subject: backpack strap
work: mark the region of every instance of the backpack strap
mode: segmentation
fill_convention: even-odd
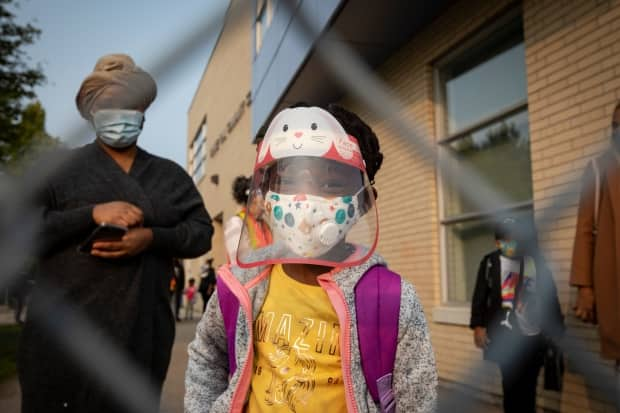
[[[235,355],[236,325],[240,304],[237,298],[222,279],[218,276],[216,281],[219,304],[223,319],[227,340],[227,345],[229,368],[229,378],[233,375],[237,368]]]
[[[382,265],[375,265],[367,270],[355,288],[355,300],[361,364],[369,391],[376,403],[380,404],[381,412],[395,412],[395,403],[392,385],[392,376],[397,348],[401,290],[401,277],[392,272]]]
[[[490,291],[491,287],[492,289],[493,284],[492,280],[490,276],[490,269],[491,269],[493,265],[492,264],[491,257],[487,257],[484,264],[485,268],[485,280]]]
[[[595,190],[594,199],[595,197],[594,211],[593,234],[596,235],[598,231],[598,226],[599,206],[600,202],[601,180],[601,174],[599,166],[596,159],[592,159],[591,163],[595,179]]]

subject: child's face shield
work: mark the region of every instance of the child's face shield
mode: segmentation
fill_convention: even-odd
[[[250,213],[246,217],[237,254],[237,261],[241,268],[274,263],[299,263],[329,266],[348,266],[360,264],[374,251],[377,239],[377,216],[372,189],[369,184],[357,139],[348,135],[340,124],[328,111],[315,107],[284,109],[272,121],[258,150],[248,205],[262,204],[262,220],[256,220]]]
[[[334,160],[316,157],[290,157],[276,160],[257,170],[254,175],[248,205],[263,205],[254,209],[262,211],[262,225],[256,225],[251,216],[245,220],[237,256],[238,265],[245,267],[275,263],[300,263],[330,266],[346,266],[355,265],[365,260],[374,250],[377,238],[377,216],[372,189],[364,171]],[[262,229],[270,234],[257,234]]]
[[[328,198],[351,195],[363,187],[363,172],[351,166],[327,159],[312,157],[281,158],[265,172],[269,175],[268,189],[274,192],[284,194],[309,194]]]

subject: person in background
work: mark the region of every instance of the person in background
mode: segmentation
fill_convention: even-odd
[[[495,251],[485,256],[481,261],[472,298],[470,327],[473,331],[474,344],[484,351],[485,359],[498,363],[502,376],[504,412],[534,413],[536,409],[536,394],[537,380],[546,347],[545,336],[559,337],[563,330],[563,319],[554,282],[539,253],[533,225],[528,226],[515,218],[507,217],[495,227]]]
[[[264,210],[263,208],[264,200],[261,193],[256,193],[250,205],[246,207],[250,194],[250,187],[251,179],[244,176],[237,176],[233,182],[232,189],[233,198],[241,206],[240,210],[227,221],[224,229],[225,245],[227,253],[228,262],[233,265],[237,265],[237,250],[242,234],[243,221],[247,221],[248,231],[244,236],[248,238],[250,243],[256,247],[262,247],[271,244],[271,233],[268,225],[264,220]]]
[[[195,278],[190,278],[188,283],[188,287],[185,288],[184,292],[186,299],[186,309],[185,320],[193,320],[193,314],[196,296],[197,291],[195,285]]]
[[[578,289],[576,303],[574,310],[577,317],[586,323],[598,323],[601,347],[601,356],[606,359],[615,361],[617,386],[616,392],[617,396],[616,402],[617,408],[620,412],[620,238],[620,220],[617,216],[620,212],[620,101],[614,108],[611,121],[611,144],[608,150],[590,162],[583,173],[582,186],[577,215],[577,221],[571,269],[570,284]]]
[[[170,276],[169,291],[170,295],[171,307],[174,307],[174,302],[176,286],[176,277],[174,273],[173,273],[171,277]]]
[[[28,298],[33,284],[32,278],[31,269],[26,269],[21,272],[11,288],[9,290],[11,293],[11,297],[13,301],[15,322],[22,325],[24,322],[22,315],[27,303]]]
[[[213,227],[200,194],[184,169],[172,161],[150,154],[136,145],[145,121],[145,112],[155,98],[157,89],[153,78],[126,55],[114,54],[101,57],[81,85],[76,97],[77,109],[92,128],[94,141],[65,153],[67,161],[47,179],[36,201],[41,216],[39,269],[26,323],[22,333],[18,362],[22,412],[125,412],[130,409],[111,392],[114,384],[127,379],[85,342],[76,343],[85,354],[89,354],[90,366],[66,343],[66,332],[80,320],[92,331],[92,345],[106,346],[144,378],[144,384],[150,386],[157,403],[169,364],[175,331],[174,318],[169,304],[168,287],[174,257],[198,257],[210,250]],[[126,228],[125,234],[84,244],[85,240],[104,223]],[[115,382],[104,380],[104,370]]]
[[[175,258],[174,263],[174,276],[175,280],[174,285],[175,285],[174,290],[174,313],[176,321],[181,321],[182,319],[180,313],[183,299],[185,283],[185,270],[181,260]]]
[[[216,283],[216,279],[215,270],[212,264],[214,259],[210,258],[206,260],[206,267],[202,269],[201,278],[198,290],[200,292],[203,302],[203,308],[202,312],[204,313],[208,301],[215,289]]]

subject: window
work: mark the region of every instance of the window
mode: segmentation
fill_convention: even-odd
[[[467,304],[471,299],[479,263],[482,257],[494,249],[492,214],[531,215],[532,199],[532,188],[525,60],[521,18],[514,18],[498,23],[499,30],[489,30],[482,39],[474,39],[475,45],[460,50],[437,65],[436,75],[440,105],[438,120],[439,142],[439,155],[447,159],[443,166],[450,169],[451,174],[440,173],[440,201],[443,286],[443,302],[450,304]],[[470,168],[481,176],[490,187],[503,195],[504,203],[497,205],[479,205],[468,201],[458,190],[458,178],[447,180],[446,176],[458,177],[464,167]]]
[[[191,159],[190,157],[191,172],[194,182],[197,183],[203,178],[205,173],[206,151],[206,139],[207,125],[205,120],[201,125],[191,145]]]
[[[255,32],[256,46],[256,54],[260,51],[263,41],[265,35],[271,23],[273,16],[274,7],[273,0],[256,0],[257,7],[256,12]]]

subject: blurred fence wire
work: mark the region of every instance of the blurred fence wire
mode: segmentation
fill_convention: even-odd
[[[325,71],[335,78],[343,88],[377,118],[384,120],[419,158],[441,172],[442,180],[453,182],[463,198],[483,211],[490,205],[501,205],[509,203],[505,195],[494,189],[485,177],[464,165],[457,172],[448,166],[459,160],[447,150],[439,155],[437,146],[426,136],[420,121],[402,115],[404,104],[361,58],[343,42],[335,32],[323,33],[321,27],[314,26],[311,19],[304,15],[297,0],[281,0],[280,4],[296,15],[297,30],[308,39],[317,39],[313,52],[319,57]],[[152,412],[157,403],[155,393],[145,377],[112,343],[98,336],[95,329],[79,310],[62,301],[62,294],[51,294],[54,298],[44,307],[48,309],[35,315],[47,329],[97,381],[110,388],[116,399],[126,405],[129,411]],[[49,176],[71,159],[66,155],[40,162],[30,172],[19,178],[0,177],[1,210],[0,259],[4,264],[0,279],[0,289],[12,283],[29,256],[35,255],[40,222],[34,200]],[[220,25],[217,20],[224,14],[216,13],[205,18],[188,36],[179,40],[175,48],[164,52],[150,69],[154,77],[163,77],[173,82],[176,64],[203,45],[205,39],[215,35]],[[567,334],[561,345],[572,366],[591,383],[599,383],[606,399],[613,403],[616,396],[614,387],[602,385],[610,379],[589,351],[581,338]],[[578,192],[580,183],[573,180],[537,217],[537,232],[544,233],[562,211],[574,205],[574,194]],[[440,400],[439,411],[452,412],[457,410],[461,412],[474,411],[468,404],[469,398],[457,392],[449,400]],[[66,142],[72,147],[84,142],[84,137],[92,135],[89,125],[76,125]],[[483,371],[482,361],[472,360],[466,375],[458,380],[464,383],[474,383]],[[506,351],[501,355],[507,361],[519,351]],[[497,212],[489,211],[489,217],[498,219],[502,216]],[[498,347],[509,349],[512,343],[500,342]],[[529,239],[535,239],[537,234],[522,234]],[[228,20],[226,25],[236,25],[241,22]],[[50,285],[45,287],[52,291],[55,287]],[[94,353],[98,354],[97,358],[89,357]]]
[[[509,203],[500,192],[494,191],[488,180],[463,164],[456,175],[454,169],[447,166],[459,161],[452,153],[446,152],[438,156],[436,147],[432,146],[415,119],[412,121],[401,115],[401,108],[405,106],[381,79],[333,32],[323,36],[319,27],[314,27],[311,20],[299,12],[297,21],[299,29],[310,39],[320,39],[315,49],[325,69],[331,73],[349,93],[359,99],[365,107],[377,117],[386,121],[420,158],[437,166],[445,180],[454,183],[460,193],[467,201],[483,210],[489,205],[501,205]],[[596,363],[581,339],[575,336],[568,336],[560,343],[568,359],[578,372],[584,376],[589,383],[603,383],[609,379],[600,369],[600,364]],[[537,232],[543,233],[548,230],[557,215],[574,204],[574,194],[580,190],[580,181],[573,181],[563,192],[554,198],[553,203],[540,214],[537,220],[537,229],[533,227],[524,227],[523,231],[537,231],[533,233],[518,234],[520,239],[537,240]],[[456,393],[452,400],[440,402],[440,411],[453,412],[457,408],[461,411],[472,411],[467,402],[465,395]],[[510,350],[504,351],[500,358],[502,363],[510,363],[512,358],[516,357],[520,350],[515,348],[506,335],[498,337],[497,347]],[[470,383],[482,374],[483,363],[479,361],[472,361],[467,376],[460,378],[459,382]],[[602,386],[608,402],[614,402],[616,398],[614,386]],[[500,213],[490,212],[490,216],[498,221],[504,216]],[[291,11],[297,2],[293,0],[284,0]],[[549,317],[550,312],[542,311],[542,317]],[[551,268],[553,273],[558,268]]]

